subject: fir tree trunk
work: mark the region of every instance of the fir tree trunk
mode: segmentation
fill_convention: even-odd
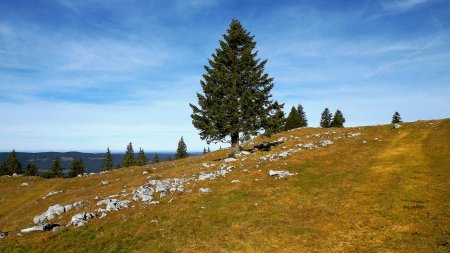
[[[231,134],[231,155],[232,155],[236,154],[240,152],[239,139],[239,132],[236,132]]]

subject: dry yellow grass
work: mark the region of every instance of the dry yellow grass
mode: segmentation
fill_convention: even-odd
[[[388,125],[338,129],[328,129],[306,128],[277,134],[268,141],[287,136],[289,140],[273,149],[270,153],[294,148],[295,144],[330,139],[335,143],[327,147],[309,150],[305,149],[286,158],[272,162],[259,160],[266,152],[259,151],[235,163],[236,169],[225,178],[192,183],[192,193],[178,193],[164,199],[160,205],[147,205],[133,201],[133,207],[109,214],[103,219],[89,220],[88,225],[78,228],[71,227],[61,232],[39,232],[16,236],[20,229],[32,226],[33,217],[42,213],[51,205],[72,203],[79,200],[90,201],[86,207],[63,214],[56,222],[67,224],[73,214],[83,211],[95,211],[95,196],[102,198],[125,190],[129,192],[148,181],[147,176],[156,179],[189,176],[200,171],[202,162],[220,163],[228,152],[223,150],[196,157],[144,167],[136,167],[74,179],[44,179],[32,177],[0,178],[0,231],[10,231],[10,236],[0,240],[0,252],[449,252],[450,232],[450,119],[405,123],[401,129],[393,129]],[[289,170],[297,175],[277,180],[267,175],[269,169]],[[40,198],[54,190],[64,190],[63,194],[51,196],[44,200]],[[333,139],[356,131],[363,134],[350,138]],[[199,187],[210,187],[213,193],[198,194]],[[99,186],[101,180],[109,180],[109,185]],[[29,182],[29,187],[18,187],[23,182]],[[310,135],[324,132],[321,138]],[[230,183],[234,179],[239,179],[241,183]],[[153,171],[144,176],[143,170]],[[167,203],[171,197],[173,202]]]

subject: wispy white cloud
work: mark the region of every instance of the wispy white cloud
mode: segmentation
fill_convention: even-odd
[[[390,0],[386,1],[382,1],[382,7],[387,10],[389,11],[402,12],[408,11],[430,1],[431,0]]]

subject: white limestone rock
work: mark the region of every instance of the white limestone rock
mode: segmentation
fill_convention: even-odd
[[[93,213],[80,213],[75,215],[71,218],[71,222],[67,225],[79,226],[83,226],[87,224],[87,220],[95,218],[97,216]]]
[[[34,217],[33,221],[36,225],[37,224],[41,223],[47,220],[51,220],[51,219],[55,218],[55,215],[59,215],[65,212],[65,207],[62,206],[58,204],[56,204],[56,205],[48,207],[48,210],[42,214]]]
[[[211,192],[211,189],[209,188],[201,188],[198,190],[202,193],[207,193]]]
[[[295,174],[288,172],[290,171],[274,170],[269,170],[269,176],[275,176],[277,179],[290,176],[292,176]]]
[[[108,185],[108,181],[102,181],[101,180],[100,185]]]
[[[133,200],[137,201],[140,200],[143,202],[149,203],[149,202],[153,201],[153,196],[154,190],[150,186],[144,185],[146,186],[141,186],[134,190],[133,193]]]

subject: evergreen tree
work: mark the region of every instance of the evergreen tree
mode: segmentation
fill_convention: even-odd
[[[122,164],[120,163],[118,163],[115,168],[116,169],[120,169],[122,166]]]
[[[143,166],[147,164],[148,163],[148,159],[145,154],[144,150],[141,147],[136,160],[136,165],[141,166]]]
[[[297,112],[299,116],[300,120],[299,128],[300,127],[306,127],[308,126],[308,122],[306,116],[306,115],[302,106],[302,105],[299,104],[297,108]]]
[[[72,166],[71,169],[68,174],[69,177],[75,177],[81,174],[85,173],[85,170],[82,159],[80,157],[79,161],[78,159],[74,159],[72,162]]]
[[[208,153],[207,152],[205,147],[204,146],[203,153],[204,154]]]
[[[24,174],[24,175],[29,176],[36,176],[38,175],[38,171],[35,163],[33,162],[30,163],[29,162],[26,168],[26,170]]]
[[[170,154],[167,159],[167,161],[173,161],[173,158]]]
[[[136,165],[135,164],[134,151],[132,145],[132,143],[130,142],[127,147],[126,153],[125,154],[123,158],[122,166],[124,167],[128,167]]]
[[[8,173],[8,171],[6,167],[6,161],[4,161],[0,166],[0,176],[7,175]]]
[[[113,169],[113,162],[111,153],[109,148],[108,146],[106,154],[105,155],[103,163],[103,171],[108,171]]]
[[[52,166],[48,171],[48,176],[49,178],[58,177],[63,177],[63,168],[61,164],[60,159],[61,158],[57,157],[54,162]]]
[[[18,174],[22,174],[22,166],[17,157],[16,151],[13,149],[9,155],[8,159],[6,161],[6,165],[5,163],[7,174],[11,175],[15,173]]]
[[[320,126],[323,128],[327,128],[331,127],[332,119],[333,115],[332,114],[327,107],[326,107],[322,113],[321,117]]]
[[[345,119],[341,111],[339,110],[337,110],[334,115],[333,120],[331,124],[332,127],[337,127],[341,128],[344,127]]]
[[[179,159],[188,157],[187,148],[187,147],[183,139],[183,137],[182,136],[178,143],[178,147],[175,156],[176,159]]]
[[[155,155],[153,157],[152,164],[155,164],[160,162],[160,161],[159,157],[157,153],[155,153]]]
[[[281,118],[283,105],[272,101],[270,92],[274,85],[273,80],[263,71],[267,60],[260,61],[255,50],[256,43],[253,36],[246,30],[242,26],[238,20],[233,19],[218,48],[212,55],[212,59],[208,60],[209,66],[204,66],[206,72],[200,82],[204,94],[197,94],[198,100],[198,106],[190,104],[193,111],[192,116],[193,124],[199,131],[200,137],[208,143],[220,141],[224,142],[229,136],[233,153],[239,152],[239,146],[240,134],[255,136],[262,130],[267,136],[281,129],[285,114]]]
[[[299,114],[296,108],[293,106],[287,118],[286,117],[286,121],[284,129],[285,131],[293,129],[300,127],[301,120],[299,116]]]
[[[399,113],[396,111],[393,116],[392,119],[392,124],[399,123],[403,122],[402,121],[402,120]]]
[[[208,147],[207,152],[210,153],[211,151],[210,152],[210,147]]]

